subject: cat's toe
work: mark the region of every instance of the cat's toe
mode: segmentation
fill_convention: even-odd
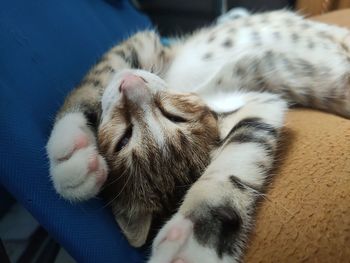
[[[104,182],[107,180],[107,166],[105,160],[97,152],[96,148],[93,146],[88,146],[90,147],[83,148],[75,152],[70,158],[55,165],[51,165],[51,177],[57,192],[66,199],[74,201],[85,200],[96,196]]]
[[[88,168],[90,172],[89,174],[90,176],[94,176],[96,181],[96,187],[100,188],[105,182],[107,179],[107,165],[104,159],[101,155],[97,154],[90,159],[88,164]]]
[[[182,214],[178,213],[165,225],[156,238],[154,242],[154,248],[156,249],[163,244],[168,241],[172,242],[173,241],[180,243],[184,243],[188,237],[191,232],[192,232],[193,224],[190,219],[186,219]]]
[[[158,234],[153,243],[152,256],[149,261],[149,263],[169,263],[186,262],[181,256],[181,249],[186,243],[188,239],[192,234],[193,229],[193,225],[192,221],[186,218],[182,214],[178,213],[164,226]]]
[[[59,162],[65,161],[67,160],[78,150],[86,147],[90,144],[88,136],[85,134],[81,133],[74,136],[74,138],[72,138],[73,142],[72,143],[67,145],[66,148],[59,153],[53,156],[54,161]]]

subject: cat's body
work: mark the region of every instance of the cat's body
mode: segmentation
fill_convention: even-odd
[[[184,46],[181,42],[171,66],[163,77],[170,87],[184,92],[193,91],[202,94],[207,87],[212,87],[217,90],[217,85],[222,90],[242,89],[275,91],[282,94],[289,100],[309,107],[311,106],[343,114],[344,109],[337,110],[331,102],[333,98],[339,97],[337,92],[342,93],[342,89],[349,79],[349,43],[345,44],[345,40],[349,35],[349,30],[346,29],[305,20],[293,13],[277,11],[279,12],[268,13],[250,16],[221,24],[209,29],[203,29],[186,40]],[[186,87],[181,81],[186,80]],[[341,105],[339,99],[335,104]],[[349,107],[346,112],[349,114]],[[234,81],[230,75],[233,75]],[[219,86],[215,81],[219,82]]]
[[[82,200],[94,197],[105,183],[104,191],[109,198],[116,219],[133,246],[140,246],[145,242],[153,217],[161,215],[181,197],[193,182],[178,211],[159,233],[154,242],[151,262],[172,262],[178,258],[188,262],[231,262],[239,260],[247,233],[251,225],[255,202],[267,179],[274,160],[279,130],[282,126],[286,103],[279,96],[267,92],[277,93],[290,102],[333,112],[350,118],[350,30],[308,21],[288,11],[279,11],[230,20],[202,30],[167,47],[161,44],[157,35],[152,32],[141,32],[108,52],[67,99],[59,114],[48,145],[52,179],[58,193],[70,200]],[[156,72],[158,77],[148,72]]]

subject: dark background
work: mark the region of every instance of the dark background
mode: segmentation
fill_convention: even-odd
[[[221,14],[223,7],[227,6],[227,10],[236,7],[244,7],[253,12],[258,12],[270,10],[274,10],[284,8],[293,8],[296,0],[267,0],[263,1],[249,0],[180,0],[173,1],[169,0],[134,0],[133,3],[143,12],[147,13],[150,17],[153,23],[157,26],[160,33],[164,36],[170,36],[190,32],[199,27],[210,24],[213,20]]]

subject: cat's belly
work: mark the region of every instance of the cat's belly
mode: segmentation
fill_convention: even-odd
[[[258,33],[259,41],[261,42],[259,47],[256,46],[257,36],[252,36],[252,29],[243,27],[237,30],[234,34],[228,33],[221,27],[212,29],[207,32],[198,35],[193,38],[188,40],[178,52],[177,55],[167,73],[165,79],[172,89],[188,92],[197,91],[208,83],[229,64],[235,64],[244,57],[249,56],[259,57],[259,53],[262,53],[267,47],[272,49],[275,44],[268,38],[273,28],[262,28]],[[290,44],[286,43],[284,49],[288,49]],[[279,45],[278,49],[282,49]]]
[[[233,60],[227,58],[227,56],[234,57],[238,50],[232,50],[228,54],[219,50],[215,50],[215,47],[212,47],[198,41],[190,41],[184,45],[184,46],[178,53],[167,73],[165,77],[165,80],[171,88],[178,91],[189,92],[197,91],[199,87],[211,80],[225,64]]]
[[[258,15],[252,16],[248,22],[244,20],[225,24],[214,27],[199,33],[190,38],[177,53],[177,55],[164,78],[171,88],[179,91],[190,92],[199,91],[223,69],[228,65],[232,65],[249,57],[257,61],[269,50],[276,54],[275,57],[285,54],[291,62],[297,62],[299,58],[306,60],[314,65],[333,65],[335,66],[343,63],[336,54],[339,53],[339,41],[337,44],[337,39],[342,39],[350,32],[345,29],[304,20],[296,15],[288,13],[288,16],[270,21],[269,23],[261,23],[262,17]],[[323,35],[332,32],[333,39],[329,39]],[[326,51],[329,56],[324,56]]]

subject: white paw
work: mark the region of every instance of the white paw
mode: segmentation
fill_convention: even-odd
[[[223,14],[217,18],[217,22],[218,24],[225,23],[225,22],[240,18],[245,17],[250,15],[250,13],[247,9],[243,8],[234,8],[232,9],[231,9],[227,12]]]
[[[188,239],[193,233],[193,223],[182,215],[178,213],[169,221],[163,227],[158,234],[153,243],[152,250],[152,256],[149,263],[169,263],[176,262],[176,260],[180,262],[184,262],[184,259],[179,257],[181,253],[180,253],[183,247],[187,243]]]
[[[153,243],[151,257],[148,263],[195,263],[199,262],[204,263],[217,263],[236,262],[235,259],[225,256],[219,257],[214,248],[207,246],[202,246],[196,239],[194,235],[194,223],[189,219],[185,217],[182,214],[178,213],[173,216],[173,218],[165,224],[158,234]]]
[[[47,145],[47,150],[50,163],[50,174],[55,188],[58,193],[65,198],[72,201],[85,200],[95,196],[99,191],[101,187],[106,180],[108,171],[106,163],[104,159],[98,152],[94,135],[88,126],[85,118],[82,113],[70,113],[57,122],[54,127]]]

